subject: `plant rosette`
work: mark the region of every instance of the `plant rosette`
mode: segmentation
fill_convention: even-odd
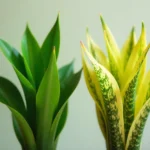
[[[80,79],[81,70],[75,73],[74,70],[74,61],[64,66],[59,69],[57,67],[57,60],[59,52],[60,40],[59,15],[57,20],[44,41],[41,47],[39,45],[30,30],[28,26],[27,26],[21,42],[22,55],[18,51],[3,40],[0,40],[0,50],[11,64],[13,68],[17,75],[22,87],[25,99],[25,104],[19,91],[15,85],[10,81],[4,77],[0,77],[0,102],[7,106],[11,112],[12,116],[13,125],[16,136],[22,147],[22,150],[56,150],[56,148],[59,136],[65,124],[67,118],[68,108],[68,99],[75,89]]]
[[[111,32],[101,16],[100,15],[100,20],[101,20],[108,57],[104,54],[100,47],[95,43],[89,34],[87,29],[87,39],[88,47],[87,49],[81,41],[82,59],[84,75],[87,87],[95,103],[97,116],[100,128],[102,132],[106,142],[106,146],[108,150],[139,150],[141,145],[141,141],[142,135],[147,118],[150,111],[150,69],[147,73],[146,68],[146,56],[149,50],[150,44],[146,45],[146,33],[144,23],[142,23],[142,27],[141,34],[137,42],[136,40],[134,27],[132,29],[129,36],[120,51]]]

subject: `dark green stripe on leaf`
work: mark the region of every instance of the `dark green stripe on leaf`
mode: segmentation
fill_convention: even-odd
[[[96,74],[98,78],[101,89],[102,94],[105,106],[107,117],[109,139],[110,149],[121,150],[125,149],[124,148],[124,142],[123,144],[122,134],[124,133],[121,133],[120,128],[120,121],[118,109],[116,105],[117,101],[117,99],[116,95],[115,95],[113,90],[112,83],[109,82],[109,78],[107,76],[100,67],[98,67],[94,65],[94,67]]]
[[[137,81],[139,72],[138,72],[133,79],[129,84],[129,85],[125,93],[124,98],[124,116],[125,132],[125,137],[127,138],[129,130],[134,119],[134,113],[135,105],[136,91]]]

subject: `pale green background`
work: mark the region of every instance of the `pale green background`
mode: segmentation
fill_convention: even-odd
[[[85,30],[87,26],[90,28],[90,32],[97,43],[100,44],[103,49],[105,49],[101,26],[99,19],[99,14],[102,14],[117,40],[120,47],[127,36],[132,25],[136,26],[137,36],[140,33],[141,21],[144,20],[147,30],[147,38],[150,42],[150,4],[148,0],[123,0],[125,1],[117,0],[70,0],[0,0],[0,38],[4,39],[19,49],[21,38],[27,22],[40,43],[41,44],[49,30],[52,26],[56,18],[58,12],[60,12],[61,38],[61,44],[60,55],[58,64],[60,66],[70,61],[74,58],[76,58],[76,69],[81,68],[80,47],[79,43],[81,39],[85,43],[86,40],[85,35]],[[105,145],[104,140],[98,126],[95,113],[94,104],[87,90],[82,75],[82,79],[77,89],[70,99],[69,115],[67,123],[60,137],[58,146],[58,150],[105,150]],[[0,104],[0,150],[20,150],[20,147],[13,132],[11,123],[10,114],[6,107]],[[0,52],[0,75],[4,76],[12,80],[20,89],[20,85],[13,70],[10,65]],[[150,130],[150,120],[149,118],[144,132],[142,148],[144,150],[149,150],[150,144],[149,140]],[[150,60],[148,64],[150,66]]]

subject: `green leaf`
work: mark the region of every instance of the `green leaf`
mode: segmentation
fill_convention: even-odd
[[[73,66],[74,62],[73,60],[72,62],[66,65],[59,69],[59,73],[60,87],[60,94],[59,103],[57,111],[57,113],[62,106],[69,98],[75,89],[77,85],[79,82],[81,75],[81,69],[79,72],[75,73],[74,74],[74,70]],[[56,135],[56,139],[57,137],[60,133],[62,130],[64,126],[66,121],[67,115],[68,112],[66,111],[68,110],[67,107],[68,107],[67,105],[64,109],[63,113],[59,122],[58,129]]]
[[[142,135],[143,133],[144,127],[146,123],[150,110],[150,99],[148,99],[138,114],[134,120],[134,122],[133,122],[129,132],[126,144],[126,146],[125,150],[139,150],[140,148]]]
[[[63,86],[64,83],[67,78],[72,74],[73,74],[74,70],[74,59],[72,62],[62,67],[58,70],[59,76],[59,78],[61,86]]]
[[[40,48],[36,40],[30,30],[28,26],[27,25],[26,30],[22,39],[22,53],[26,62],[27,68],[28,66],[31,71],[33,77],[34,83],[35,85],[36,83],[36,87],[37,89],[39,85],[44,74],[44,65],[42,61],[42,57],[41,55]]]
[[[19,124],[13,115],[12,113],[12,120],[14,131],[19,142],[20,143],[23,150],[25,149],[24,140],[24,138],[20,129]]]
[[[61,107],[66,100],[68,99],[75,89],[77,85],[79,82],[81,75],[82,70],[78,71],[80,72],[74,73],[73,65],[74,61],[73,60],[70,64],[66,65],[59,69],[59,73],[60,87],[60,95],[59,106]]]
[[[58,139],[58,137],[56,137],[57,130],[59,126],[58,125],[63,112],[66,107],[68,101],[66,101],[62,106],[56,116],[52,124],[51,128],[49,132],[49,140],[48,144],[49,142],[48,147],[49,150],[54,149],[55,149],[56,143],[56,142]]]
[[[8,106],[8,107],[11,111],[15,119],[15,120],[17,123],[19,131],[22,131],[20,132],[21,134],[22,139],[23,137],[22,141],[23,143],[22,147],[24,148],[24,150],[28,149],[31,150],[36,150],[36,145],[33,133],[30,127],[24,118],[19,112],[12,108]]]
[[[0,101],[5,104],[11,107],[16,110],[25,117],[26,117],[26,112],[24,103],[20,93],[14,84],[8,80],[2,77],[0,77]]]
[[[64,127],[67,120],[68,112],[68,103],[67,103],[62,113],[58,124],[57,131],[55,137],[56,140],[59,136]]]
[[[58,106],[59,101],[60,89],[58,73],[56,64],[55,51],[53,50],[52,56],[51,56],[49,65],[47,70],[44,76],[37,93],[36,100],[37,124],[37,138],[36,136],[38,147],[40,150],[44,150],[47,149],[48,143],[49,132],[53,119],[55,112]]]
[[[56,54],[56,58],[58,58],[59,51],[60,41],[60,36],[59,21],[59,14],[57,18],[57,19],[54,25],[49,33],[46,38],[42,46],[41,50],[41,54],[43,58],[45,71],[47,69],[49,62],[49,60],[51,57],[53,49],[55,46]]]
[[[20,81],[23,88],[24,93],[27,106],[27,119],[30,126],[34,134],[36,133],[35,125],[36,123],[36,92],[34,88],[30,82],[16,69],[14,68],[17,75]]]
[[[35,90],[33,86],[33,84],[30,77],[27,75],[26,70],[27,68],[27,72],[29,68],[26,65],[26,69],[25,66],[26,61],[24,62],[23,57],[12,47],[9,44],[2,40],[0,40],[0,48],[1,49],[5,56],[9,61],[12,65],[16,73],[23,88],[23,89],[25,96],[27,107],[27,119],[32,129],[33,130],[34,130],[34,126],[35,122],[34,117],[35,119]]]
[[[23,100],[18,90],[15,85],[8,80],[2,77],[0,77],[0,102],[2,102],[4,104],[9,106],[17,111],[18,111],[26,120],[27,116]],[[21,145],[24,145],[23,137],[22,136],[19,125],[18,124],[18,123],[15,118],[13,114],[12,116],[13,120],[13,124],[16,135]]]
[[[10,106],[6,104],[3,104],[9,108],[13,116],[15,122],[13,123],[16,123],[17,127],[17,128],[19,132],[16,132],[16,134],[19,133],[21,134],[16,137],[20,138],[20,135],[22,139],[19,140],[21,143],[24,150],[28,149],[29,150],[36,150],[36,145],[35,141],[34,136],[30,127],[24,117],[16,110]],[[0,100],[1,102],[1,97]]]
[[[23,58],[16,49],[11,46],[6,42],[0,39],[0,49],[3,53],[4,55],[13,66],[26,77],[27,77],[26,71]]]

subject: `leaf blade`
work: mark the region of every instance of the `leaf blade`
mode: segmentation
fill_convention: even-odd
[[[0,78],[0,98],[1,102],[7,105],[8,105],[16,110],[25,117],[26,117],[26,111],[24,103],[21,95],[19,91],[15,85],[11,82],[5,78],[1,77]]]
[[[44,73],[44,67],[40,51],[40,48],[36,40],[30,30],[28,26],[27,26],[23,36],[21,44],[22,48],[22,52],[23,56],[26,61],[26,65],[28,66],[31,71],[33,77],[34,83],[35,84],[37,89],[39,85],[41,80]],[[38,65],[38,69],[37,67]]]
[[[53,49],[55,46],[56,53],[56,57],[57,59],[59,52],[60,40],[60,36],[59,21],[59,14],[57,18],[57,19],[54,25],[49,33],[46,38],[41,48],[41,53],[43,57],[45,71],[47,69],[49,62],[49,60],[51,57]]]
[[[59,80],[58,75],[56,63],[55,52],[53,49],[53,51],[48,68],[44,76],[37,93],[36,100],[36,108],[37,126],[37,141],[38,147],[42,150],[43,150],[47,149],[48,143],[49,130],[51,126],[54,115],[55,112],[58,106],[60,90]],[[54,89],[56,90],[53,90]],[[43,97],[44,96],[46,97]]]
[[[136,117],[130,129],[127,140],[126,147],[125,149],[127,150],[130,149],[140,149],[140,147],[142,135],[146,121],[148,117],[150,110],[150,98],[144,105]]]
[[[124,136],[123,111],[122,105],[121,94],[119,90],[119,88],[115,80],[111,74],[101,65],[97,63],[97,62],[85,48],[82,44],[83,52],[87,57],[87,61],[89,61],[93,67],[96,75],[99,82],[99,85],[101,90],[105,108],[106,112],[107,121],[108,127],[108,131],[110,139],[110,146],[113,150],[113,148],[118,149],[123,149],[124,147]]]

